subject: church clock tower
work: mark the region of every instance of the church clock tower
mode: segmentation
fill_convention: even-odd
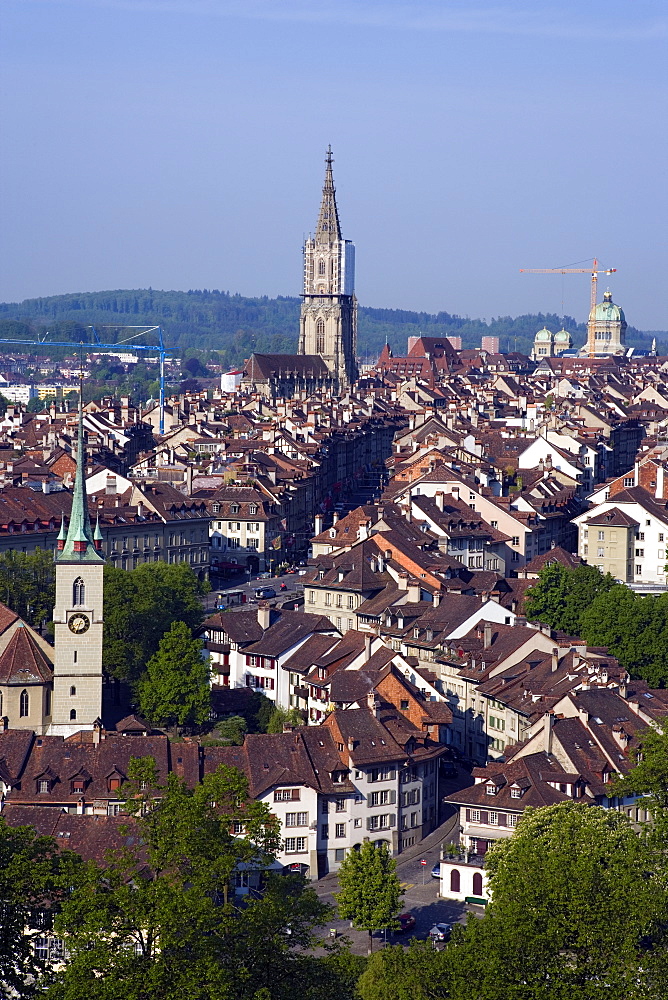
[[[357,304],[354,292],[354,243],[342,239],[332,173],[332,152],[329,146],[326,157],[326,170],[321,205],[315,235],[308,238],[304,245],[304,277],[298,354],[303,355],[320,355],[337,381],[339,390],[347,388],[357,379],[356,348]]]
[[[54,611],[55,634],[52,721],[48,731],[49,735],[69,736],[82,730],[91,730],[102,713],[103,574],[105,560],[97,548],[102,539],[99,530],[93,531],[90,523],[84,474],[85,465],[83,423],[83,415],[80,402],[78,428],[77,465],[70,520],[67,534],[61,529],[56,557],[56,599]]]

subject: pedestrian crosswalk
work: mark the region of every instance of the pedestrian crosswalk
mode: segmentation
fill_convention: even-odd
[[[400,885],[402,889],[408,889],[413,888],[415,884],[414,883],[406,882],[401,882]]]

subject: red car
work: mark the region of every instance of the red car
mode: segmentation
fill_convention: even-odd
[[[410,911],[399,915],[397,918],[399,925],[399,927],[395,933],[401,933],[409,931],[415,927],[416,921],[414,915]]]

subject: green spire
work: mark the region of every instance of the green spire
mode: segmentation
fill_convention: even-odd
[[[104,561],[103,557],[97,552],[89,515],[85,479],[85,464],[82,399],[80,393],[78,423],[77,452],[77,464],[70,519],[64,546],[57,556],[57,562],[91,563]]]

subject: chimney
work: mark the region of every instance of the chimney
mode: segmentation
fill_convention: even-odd
[[[370,634],[365,634],[364,639],[364,662],[367,663],[371,656],[371,646],[372,638]]]
[[[408,574],[405,572],[400,572],[398,575],[398,582],[397,580],[399,590],[408,590]]]
[[[284,723],[283,725],[283,729],[282,730],[284,734],[293,732],[294,728],[294,726],[288,723]]]
[[[544,716],[544,728],[543,730],[544,742],[543,748],[546,754],[552,754],[552,736],[554,720],[554,714],[551,711]]]
[[[116,477],[112,474],[107,474],[105,484],[105,491],[106,495],[115,495],[117,492],[117,482]]]
[[[97,746],[100,742],[102,737],[102,722],[97,718],[93,724],[93,744]]]
[[[142,519],[144,515],[144,506],[142,501],[138,501],[136,506],[137,508],[137,517],[138,519]]]
[[[192,464],[188,463],[186,470],[186,494],[191,497],[192,491],[193,473],[193,469]]]
[[[369,522],[361,522],[358,528],[358,540],[362,541],[368,539],[369,535]]]
[[[258,606],[258,623],[264,632],[270,627],[270,620],[271,608],[269,604],[265,602],[261,602]]]
[[[347,741],[347,748],[350,753],[354,752],[355,746],[355,742],[353,738],[349,737]]]
[[[556,672],[558,668],[558,648],[554,647],[551,654],[551,671]]]
[[[487,649],[491,646],[492,640],[492,624],[486,621],[483,626],[482,634],[483,648]]]
[[[0,718],[0,732],[4,732],[8,730],[9,726],[8,717],[4,716]]]
[[[76,815],[84,815],[85,811],[85,801],[83,797],[77,799],[77,804]]]
[[[434,592],[432,599],[432,604],[434,608],[439,607],[441,602],[442,596],[440,592]]]
[[[321,534],[323,530],[323,516],[319,514],[315,516],[314,521],[314,534],[317,535]]]
[[[367,705],[370,710],[377,719],[380,713],[380,704],[374,691],[373,690],[368,693],[367,698]]]
[[[421,587],[418,581],[414,580],[410,580],[407,587],[408,593],[407,603],[418,603],[421,599]]]
[[[442,512],[444,508],[444,495],[443,491],[436,492],[434,497],[436,504],[437,508]]]

